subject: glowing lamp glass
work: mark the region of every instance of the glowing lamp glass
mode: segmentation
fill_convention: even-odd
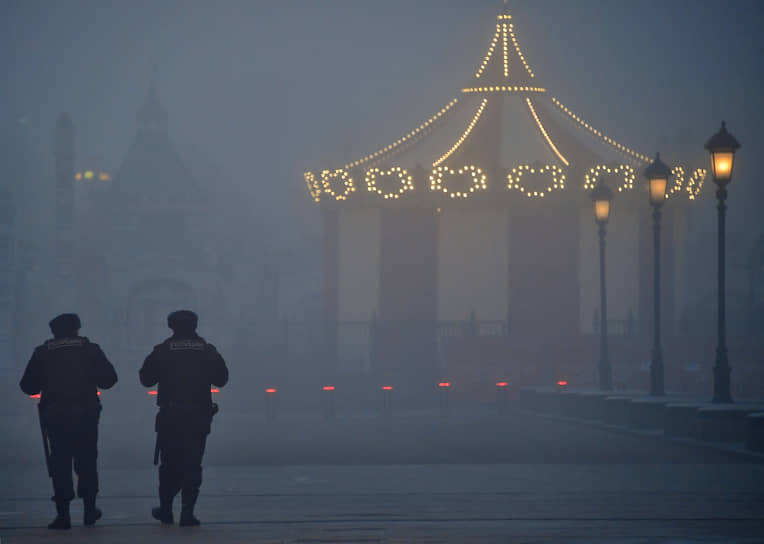
[[[561,387],[569,385],[568,384],[568,382],[564,380],[561,380],[557,382],[557,385]]]
[[[666,190],[668,182],[667,178],[663,177],[656,177],[648,180],[649,196],[651,204],[655,205],[659,205],[665,202],[666,196]]]
[[[268,388],[264,391],[267,393],[272,394],[277,392],[277,389],[275,388]]]
[[[220,391],[219,389],[215,388],[214,388],[209,391],[212,393],[219,393]]]
[[[610,208],[610,201],[606,200],[596,200],[594,203],[594,209],[595,217],[596,221],[602,223],[607,222],[609,218]]]
[[[382,390],[388,391],[392,391],[393,389],[393,387],[391,386],[384,386],[383,385]]]
[[[149,392],[148,390],[148,395],[156,395],[158,394],[156,390],[150,390]]]
[[[335,386],[324,386],[323,389],[325,391],[333,391],[335,390]]]
[[[438,387],[443,388],[448,388],[451,386],[450,382],[440,382],[438,385]]]
[[[501,387],[501,388],[509,386],[507,382],[497,382],[496,385],[497,387]]]
[[[711,151],[711,163],[714,179],[718,182],[727,183],[731,179],[734,156],[734,152],[726,150],[724,151]]]
[[[30,395],[30,398],[35,399],[39,399],[41,398],[41,394],[33,394],[35,395]]]

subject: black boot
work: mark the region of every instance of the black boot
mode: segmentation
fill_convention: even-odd
[[[66,530],[71,528],[71,522],[69,510],[69,501],[61,501],[56,503],[57,514],[55,519],[48,525],[48,529],[59,530]]]
[[[160,484],[159,489],[159,495],[160,503],[158,507],[152,508],[151,512],[153,518],[164,524],[174,524],[173,507],[173,501],[178,489],[168,490],[167,486]]]
[[[160,506],[152,508],[151,513],[153,518],[159,521],[164,524],[173,524],[174,522],[172,507],[171,502],[169,505],[165,503],[160,502]]]
[[[195,526],[200,525],[200,521],[195,517],[193,512],[199,493],[199,489],[190,489],[192,490],[183,489],[181,496],[182,504],[181,515],[179,525],[182,526]]]
[[[94,525],[96,521],[102,517],[102,511],[95,506],[96,499],[95,495],[91,497],[83,497],[84,512],[83,519],[83,524],[86,526],[90,526]]]

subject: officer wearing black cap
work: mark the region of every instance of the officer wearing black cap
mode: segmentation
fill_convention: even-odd
[[[56,503],[57,517],[48,525],[48,529],[71,529],[69,503],[74,497],[72,462],[78,476],[77,495],[84,500],[84,525],[92,525],[103,515],[95,503],[98,490],[97,453],[98,424],[101,407],[96,388],[109,389],[118,381],[114,368],[98,345],[79,335],[80,319],[76,314],[61,314],[49,322],[54,338],[35,348],[20,383],[21,390],[28,395],[41,394],[39,410],[45,445],[50,444],[48,463],[50,475],[53,481],[54,495],[51,499]]]
[[[157,403],[160,409],[156,419],[157,445],[161,454],[161,463],[159,469],[159,506],[152,509],[152,516],[163,523],[170,524],[174,522],[172,504],[175,496],[181,491],[181,515],[179,525],[184,526],[199,525],[199,521],[194,515],[194,508],[202,481],[202,459],[213,416],[217,409],[211,398],[210,385],[223,386],[228,382],[228,371],[225,361],[213,345],[208,343],[196,333],[198,319],[196,313],[186,310],[170,313],[166,322],[174,334],[156,347],[145,360],[139,374],[141,383],[148,387],[158,384]]]

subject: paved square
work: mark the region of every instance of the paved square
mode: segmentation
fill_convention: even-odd
[[[18,429],[11,450],[27,439],[31,456],[10,458],[0,473],[0,537],[3,543],[72,542],[272,542],[306,543],[329,542],[446,542],[607,543],[764,542],[764,465],[706,448],[666,441],[661,438],[607,432],[592,426],[558,421],[518,412],[509,418],[456,417],[449,421],[420,417],[392,420],[283,421],[276,427],[253,421],[237,449],[227,442],[228,425],[242,426],[233,416],[212,433],[197,516],[204,522],[200,528],[163,527],[149,517],[149,508],[156,503],[156,470],[150,466],[150,442],[120,453],[108,447],[114,430],[106,426],[102,435],[101,496],[104,517],[93,529],[81,527],[81,502],[72,503],[74,529],[56,534],[44,528],[53,516],[50,483],[39,461],[33,434]],[[314,457],[326,464],[308,463]]]

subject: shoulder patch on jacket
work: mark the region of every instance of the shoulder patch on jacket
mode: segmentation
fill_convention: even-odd
[[[172,351],[184,350],[188,350],[203,351],[206,345],[203,341],[193,340],[177,340],[169,342],[169,349]]]
[[[63,338],[61,339],[55,340],[48,342],[47,346],[48,350],[54,350],[64,348],[81,347],[85,344],[84,339],[80,338]]]

